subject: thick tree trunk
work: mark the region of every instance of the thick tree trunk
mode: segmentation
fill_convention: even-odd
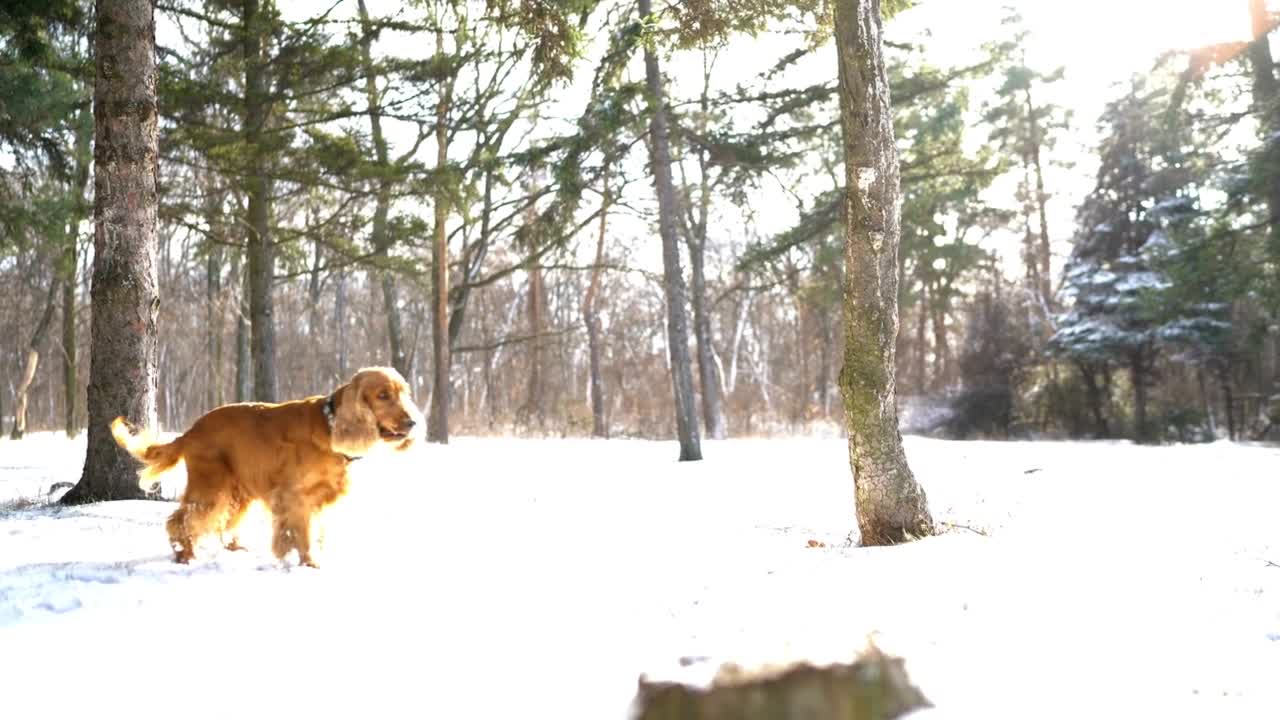
[[[879,0],[839,0],[835,7],[835,35],[839,65],[840,103],[846,171],[845,354],[840,379],[848,425],[850,462],[854,478],[857,517],[863,545],[892,544],[932,534],[933,524],[925,493],[909,468],[898,426],[895,379],[895,348],[898,329],[897,298],[900,180],[887,78],[883,58]]]
[[[27,412],[29,401],[29,392],[38,368],[40,353],[39,349],[46,339],[59,294],[58,290],[61,284],[55,272],[51,280],[46,303],[28,344],[23,373],[16,391],[14,422],[10,436],[14,439],[21,438],[27,430]]]
[[[676,429],[680,447],[679,461],[697,461],[702,459],[688,340],[688,326],[685,306],[686,294],[676,235],[677,211],[671,165],[670,144],[665,96],[657,55],[647,44],[644,53],[646,79],[651,113],[650,130],[651,163],[659,209],[659,226],[663,250],[664,280],[668,319],[668,343],[676,419]],[[639,16],[644,21],[651,13],[651,0],[639,0]]]
[[[253,400],[275,402],[278,396],[273,294],[274,250],[270,231],[271,191],[262,144],[271,102],[267,95],[266,68],[267,10],[259,6],[259,0],[243,0],[243,59],[245,63],[245,138],[249,156],[249,166],[244,182],[248,198],[248,237],[249,295],[253,376]]]
[[[447,444],[450,400],[450,348],[448,338],[448,254],[446,225],[449,213],[448,193],[442,186],[436,193],[434,200],[434,237],[432,247],[433,281],[432,297],[433,384],[428,432],[428,442]],[[437,105],[436,128],[437,156],[437,169],[443,171],[448,163],[448,130],[447,125],[452,93],[452,79],[446,82]],[[436,32],[437,52],[443,52],[443,37],[441,31]]]
[[[609,434],[606,420],[601,369],[601,325],[596,307],[596,302],[599,292],[607,228],[607,219],[611,196],[606,182],[603,195],[596,253],[589,286],[583,301],[583,317],[588,339],[590,390],[590,402],[593,420],[593,437],[607,438]]]
[[[141,498],[136,462],[114,442],[109,425],[119,415],[136,427],[156,428],[157,324],[160,303],[156,270],[156,242],[158,151],[154,9],[150,0],[97,0],[95,36],[96,78],[94,86],[95,249],[91,293],[91,344],[86,458],[81,479],[60,501],[67,504],[116,499]]]
[[[377,186],[371,232],[371,243],[378,256],[385,259],[393,242],[387,231],[387,220],[390,206],[391,182],[387,175],[391,170],[387,143],[382,132],[380,94],[377,85],[379,77],[373,64],[371,49],[373,33],[365,1],[359,0],[357,5],[364,38],[361,44],[361,59],[365,74],[365,93],[375,158],[381,173]],[[383,300],[383,314],[386,319],[390,354],[390,364],[405,377],[410,377],[409,361],[404,342],[397,289],[393,272],[383,269],[380,280]]]

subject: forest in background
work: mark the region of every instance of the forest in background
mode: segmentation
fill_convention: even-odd
[[[447,388],[452,432],[670,437],[674,434],[667,304],[674,280],[665,276],[658,228],[665,223],[678,237],[699,419],[708,437],[839,429],[844,171],[831,28],[817,27],[802,13],[768,28],[786,47],[743,78],[726,28],[702,1],[660,5],[659,22],[646,24],[630,2],[582,2],[576,14],[540,16],[532,0],[508,18],[501,3],[332,4],[163,0],[156,4],[160,113],[158,413],[162,428],[179,429],[218,403],[325,394],[363,364],[392,364],[404,373],[425,408],[439,387]],[[1227,8],[1253,24],[1255,41],[1170,52],[1110,99],[1100,118],[1081,118],[1045,99],[1064,68],[1028,66],[1028,35],[1015,13],[983,39],[984,61],[958,68],[932,64],[927,40],[896,36],[893,16],[885,25],[903,196],[899,274],[898,395],[912,430],[952,437],[1123,437],[1152,442],[1276,437],[1280,323],[1280,87],[1270,45],[1277,19],[1261,0],[1238,0]],[[0,423],[6,433],[85,427],[92,229],[91,4],[57,0],[40,16],[0,16],[0,338]],[[1080,122],[1097,126],[1096,172],[1070,226],[1050,226],[1048,167],[1077,161],[1057,145]],[[661,50],[675,194],[660,202],[649,179],[652,86],[639,48],[650,41]],[[1015,263],[992,250],[990,240],[1012,236],[1022,248]],[[568,56],[561,45],[582,49],[574,68],[544,61]],[[443,304],[432,297],[436,272],[448,274]],[[529,33],[527,26],[557,24],[555,33]]]

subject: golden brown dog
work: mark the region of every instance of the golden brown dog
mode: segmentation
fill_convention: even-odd
[[[361,368],[347,383],[331,394],[282,403],[240,403],[221,406],[200,417],[185,434],[164,445],[129,432],[122,417],[111,423],[115,441],[145,465],[140,479],[144,487],[154,487],[160,475],[185,460],[188,481],[177,510],[169,517],[166,528],[178,563],[189,563],[202,536],[215,531],[231,536],[225,547],[240,550],[236,529],[254,501],[262,501],[273,517],[273,553],[282,560],[295,548],[301,565],[316,566],[311,554],[311,527],[314,514],[340,499],[348,490],[348,465],[383,442],[403,451],[414,442],[413,428],[425,425],[403,377],[391,367]]]

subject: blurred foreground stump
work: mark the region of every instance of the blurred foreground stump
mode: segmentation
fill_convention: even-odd
[[[798,662],[749,670],[732,663],[721,664],[709,682],[684,679],[653,680],[648,674],[641,675],[632,716],[638,720],[889,720],[932,705],[908,679],[903,659],[886,655],[870,643],[867,649],[851,663],[814,664]],[[703,660],[682,660],[678,675],[695,675],[689,669]]]

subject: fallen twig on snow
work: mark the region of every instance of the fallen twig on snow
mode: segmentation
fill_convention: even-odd
[[[938,524],[953,528],[965,529],[985,537],[990,535],[988,532],[982,529],[972,527],[967,525],[945,521],[940,521]]]
[[[1280,568],[1280,564],[1271,561],[1264,558],[1264,561],[1267,566],[1276,567]]]

